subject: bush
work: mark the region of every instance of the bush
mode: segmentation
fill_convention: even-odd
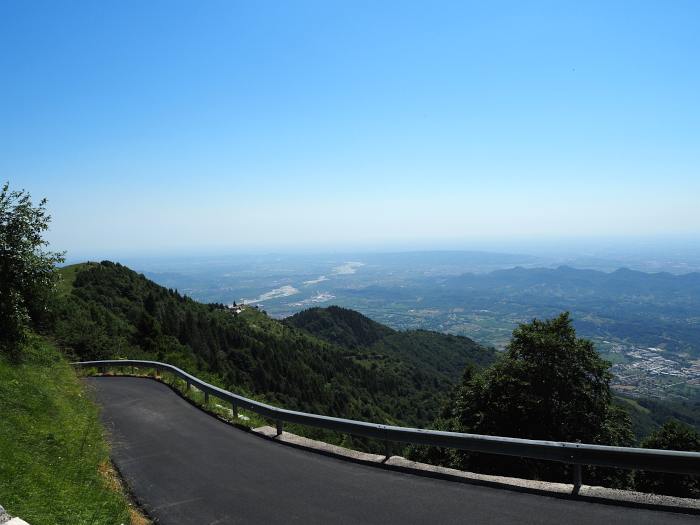
[[[695,498],[700,497],[700,477],[696,476],[671,474],[644,471],[640,471],[635,473],[635,489],[641,491],[683,497],[690,497]],[[694,451],[700,451],[700,434],[689,426],[674,420],[670,420],[643,441],[642,446],[646,448],[669,450]]]

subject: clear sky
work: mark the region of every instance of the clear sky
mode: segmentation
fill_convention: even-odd
[[[194,1],[1,1],[0,7],[0,179],[48,199],[54,219],[50,236],[55,248],[75,253],[221,249],[353,248],[391,245],[469,247],[475,240],[612,236],[700,236],[700,1],[560,2]]]

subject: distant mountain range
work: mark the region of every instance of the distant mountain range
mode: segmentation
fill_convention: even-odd
[[[497,344],[505,342],[515,324],[537,317],[550,317],[562,311],[571,311],[578,330],[586,336],[627,342],[641,346],[659,347],[674,352],[700,356],[700,273],[677,275],[666,273],[651,274],[622,268],[610,273],[592,270],[582,270],[563,266],[555,269],[519,267],[482,274],[468,274],[440,277],[419,277],[406,280],[400,286],[377,283],[347,291],[340,302],[345,305],[352,304],[358,309],[387,324],[403,327],[421,327],[468,335],[478,340]]]
[[[677,275],[664,272],[658,273],[649,273],[622,268],[609,273],[595,270],[578,269],[567,266],[560,266],[556,269],[519,267],[503,270],[497,270],[487,274],[465,274],[447,280],[447,284],[463,289],[517,289],[522,291],[535,290],[558,296],[567,295],[595,295],[609,297],[632,297],[651,302],[650,294],[667,299],[678,294],[691,295],[700,291],[700,273],[692,273]]]

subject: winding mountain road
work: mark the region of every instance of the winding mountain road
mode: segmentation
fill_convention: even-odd
[[[363,465],[275,443],[226,424],[197,409],[163,385],[151,380],[123,377],[86,378],[102,408],[102,417],[109,433],[114,461],[139,501],[161,525],[248,523],[273,524],[280,523],[367,524],[448,523],[591,524],[697,524],[698,516],[597,503],[436,479]]]

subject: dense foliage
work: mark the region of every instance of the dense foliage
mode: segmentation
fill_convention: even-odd
[[[616,445],[630,445],[633,439],[629,417],[612,403],[609,364],[600,358],[590,341],[577,337],[568,314],[562,314],[554,319],[523,324],[516,329],[505,354],[491,367],[482,372],[469,368],[465,371],[462,383],[455,391],[451,403],[444,411],[437,425],[456,431],[534,439]],[[452,451],[441,457],[435,450],[414,451],[416,457],[426,457],[461,468],[492,472],[507,473],[543,479],[562,479],[566,474],[566,466],[533,461]],[[599,477],[599,473],[590,472],[589,476]]]
[[[46,306],[56,279],[55,265],[63,260],[61,254],[49,252],[42,249],[48,244],[42,237],[51,219],[45,210],[46,200],[42,200],[38,205],[34,205],[29,194],[23,191],[10,191],[9,183],[5,183],[0,190],[0,351],[4,351],[15,359],[19,357],[19,350],[25,339],[31,321],[40,322],[45,314]]]
[[[628,412],[632,421],[632,427],[636,440],[640,442],[668,421],[673,420],[683,423],[700,432],[700,401],[663,399],[637,398],[626,397],[618,395],[615,400],[616,404]]]
[[[353,310],[332,306],[327,308],[314,308],[306,310],[286,319],[285,324],[301,328],[307,333],[331,343],[340,344],[351,350],[344,353],[355,362],[379,373],[393,375],[409,380],[414,384],[421,403],[417,408],[417,421],[430,422],[440,408],[443,397],[459,380],[461,372],[467,364],[482,367],[494,363],[496,350],[485,348],[468,338],[423,330],[395,331]]]
[[[520,325],[513,333],[513,337],[504,357],[483,375],[475,374],[464,382],[455,406],[458,419],[462,426],[486,434],[564,441],[580,440],[589,443],[618,441],[609,428],[610,420],[617,417],[611,406],[611,400],[609,364],[600,358],[590,341],[577,338],[568,314],[562,314],[557,318]]]
[[[374,366],[357,353],[319,339],[308,333],[271,319],[251,307],[236,317],[222,305],[206,305],[159,286],[124,266],[106,261],[64,268],[63,296],[58,299],[54,312],[53,333],[60,345],[81,360],[117,357],[146,357],[167,361],[197,372],[213,374],[225,386],[235,391],[263,396],[268,400],[289,408],[372,421],[424,425],[430,422],[451,384],[446,376],[423,370],[413,361],[402,362],[395,351],[381,366]],[[480,352],[489,355],[490,351],[474,345],[463,362]],[[431,350],[439,356],[441,349],[435,343]],[[387,334],[393,331],[381,326]]]
[[[305,330],[329,342],[351,349],[370,346],[383,338],[396,333],[390,328],[374,321],[356,311],[336,306],[331,306],[327,308],[311,308],[298,313],[286,319],[285,323]]]
[[[641,491],[685,497],[700,497],[700,477],[696,476],[679,475],[642,471],[635,474],[635,488]],[[669,421],[643,441],[642,446],[646,448],[700,452],[700,434],[692,428],[677,421]]]

